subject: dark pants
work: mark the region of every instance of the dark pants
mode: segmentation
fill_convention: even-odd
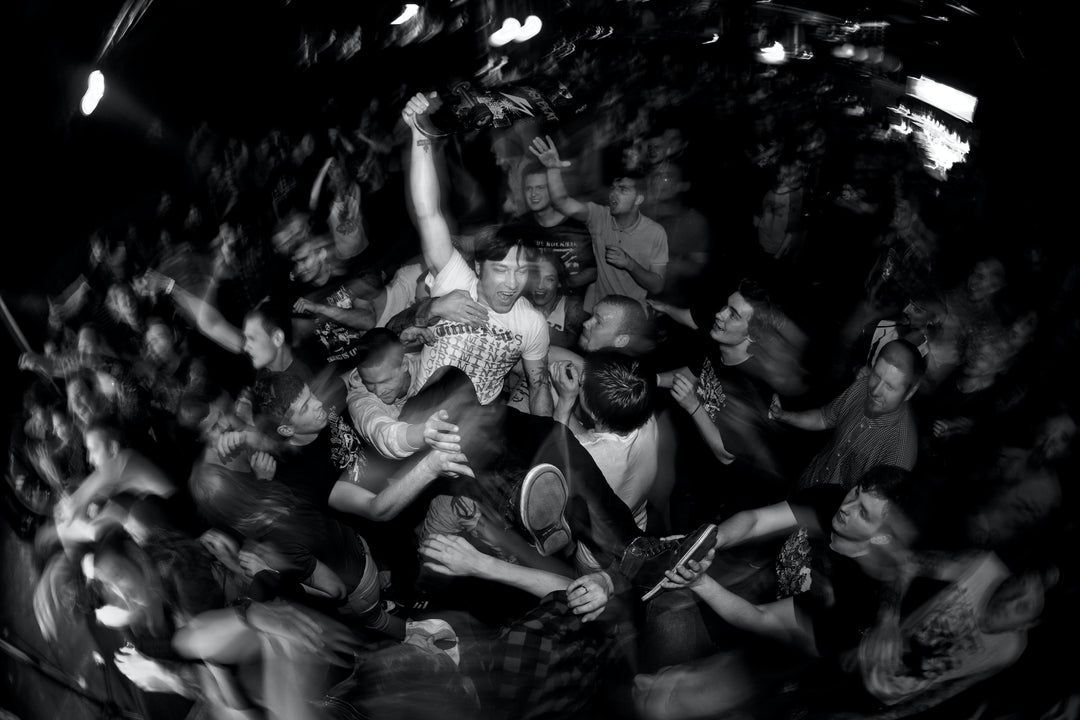
[[[538,417],[511,409],[499,402],[481,406],[469,377],[458,368],[446,367],[436,372],[416,395],[407,401],[400,416],[401,420],[412,423],[422,422],[439,409],[446,409],[450,421],[459,426],[462,448],[476,477],[438,478],[411,510],[413,514],[407,522],[421,519],[431,499],[439,494],[466,495],[500,513],[510,506],[515,509],[521,480],[532,466],[549,462],[563,471],[570,489],[566,519],[576,540],[585,544],[602,566],[607,567],[620,559],[627,544],[641,534],[630,511],[612,490],[589,454],[565,426],[547,417]],[[420,460],[423,450],[405,461],[393,461],[398,472]]]

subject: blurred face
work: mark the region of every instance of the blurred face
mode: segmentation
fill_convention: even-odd
[[[135,318],[135,300],[123,285],[113,285],[109,290],[107,296],[107,304],[114,312],[117,316],[126,320],[131,320]]]
[[[753,308],[738,291],[729,296],[727,305],[722,308],[714,317],[714,323],[710,331],[710,337],[720,345],[735,346],[745,341],[749,336],[749,323],[754,311]]]
[[[361,381],[367,390],[378,397],[381,401],[387,404],[393,404],[407,394],[411,379],[402,355],[392,354],[377,365],[370,367],[358,367],[357,372]]]
[[[148,354],[154,360],[161,362],[168,360],[175,356],[175,348],[171,329],[164,325],[156,323],[149,326],[145,334],[145,340]]]
[[[292,428],[294,434],[304,435],[309,434],[316,434],[326,427],[328,420],[328,416],[321,401],[311,393],[309,388],[305,385],[295,401],[291,405],[282,423]]]
[[[536,173],[525,176],[523,188],[526,205],[531,212],[540,212],[550,207],[550,197],[548,187],[547,178],[545,173]]]
[[[898,410],[903,404],[915,391],[905,373],[901,370],[888,362],[883,358],[879,357],[867,379],[867,395],[864,411],[868,417],[877,417]]]
[[[95,611],[96,617],[101,624],[117,628],[126,627],[140,615],[150,602],[149,592],[135,565],[125,558],[109,555],[95,560],[94,578],[105,605]]]
[[[111,459],[116,456],[118,449],[114,443],[109,443],[99,431],[91,431],[85,434],[85,443],[88,461],[91,466],[96,469],[100,469],[106,466]]]
[[[300,216],[294,216],[286,222],[284,226],[274,233],[271,240],[274,251],[280,255],[288,255],[308,236],[307,220]]]
[[[92,417],[95,407],[94,398],[92,392],[83,381],[77,380],[69,383],[66,388],[68,409],[72,416],[79,419],[85,423]]]
[[[258,370],[268,366],[277,358],[282,344],[275,341],[274,337],[267,333],[260,318],[253,317],[245,320],[243,331],[243,352],[250,357],[254,368]]]
[[[649,196],[655,201],[665,201],[674,198],[683,190],[682,173],[676,166],[670,163],[662,163],[649,177]]]
[[[220,407],[212,404],[206,417],[199,421],[198,426],[199,434],[204,440],[216,439],[231,428],[228,416],[224,413]]]
[[[634,179],[620,178],[613,183],[609,192],[609,207],[613,215],[626,214],[636,209],[644,199],[638,190]]]
[[[54,434],[65,444],[71,441],[74,435],[74,429],[70,419],[67,415],[61,412],[54,412],[52,415],[52,425]]]
[[[325,249],[317,248],[310,244],[298,246],[293,256],[293,275],[298,282],[305,283],[310,283],[318,280],[324,271],[326,254]]]
[[[872,493],[863,492],[857,485],[848,492],[832,520],[832,532],[838,537],[850,542],[868,542],[874,537],[881,534],[887,511],[888,501]]]
[[[979,625],[984,632],[991,633],[1005,632],[1025,627],[1040,617],[1044,607],[1045,595],[1041,580],[1037,575],[1031,573],[1020,576],[1010,577],[994,592],[980,618]]]
[[[963,374],[968,377],[977,378],[982,378],[994,376],[1002,372],[1005,368],[1005,364],[1008,359],[1007,347],[1003,343],[997,342],[987,342],[979,345],[974,348],[963,369]]]
[[[967,286],[969,297],[973,300],[978,301],[985,300],[999,291],[1004,285],[1004,269],[1000,262],[995,260],[985,260],[977,263],[968,279]]]
[[[533,276],[530,293],[533,303],[537,306],[542,308],[554,304],[558,297],[559,281],[556,267],[550,260],[542,259],[537,262]]]
[[[478,297],[497,313],[505,313],[509,311],[525,289],[528,283],[531,263],[527,259],[523,249],[514,246],[502,260],[487,260],[477,266],[477,273],[479,277]]]
[[[1066,457],[1071,454],[1072,446],[1077,436],[1077,424],[1071,416],[1063,414],[1049,419],[1044,424],[1035,442],[1036,460],[1043,462],[1052,462]]]
[[[584,323],[582,333],[579,339],[579,345],[584,352],[591,352],[603,349],[616,347],[620,335],[623,319],[621,310],[607,303],[601,301],[596,305],[592,316]]]
[[[923,329],[934,319],[935,315],[934,311],[919,304],[914,301],[909,301],[903,310],[904,322],[910,327],[916,329]]]

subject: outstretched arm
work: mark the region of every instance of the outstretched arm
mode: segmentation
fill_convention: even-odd
[[[400,477],[390,479],[387,486],[377,494],[346,479],[339,479],[334,486],[329,497],[329,505],[336,510],[357,515],[371,521],[385,521],[394,518],[415,499],[439,474],[450,473],[474,477],[464,455],[460,453],[449,453],[433,449]]]
[[[570,161],[563,161],[550,137],[543,138],[535,137],[529,149],[547,169],[547,176],[549,193],[552,204],[558,211],[577,220],[585,222],[588,216],[588,209],[585,204],[569,196],[562,177],[562,169],[570,166]]]
[[[821,408],[803,411],[788,411],[783,409],[778,395],[774,394],[769,410],[770,419],[777,420],[804,430],[813,431],[825,430],[829,427]]]
[[[431,141],[420,132],[416,124],[416,116],[426,113],[430,105],[428,97],[419,93],[408,100],[401,116],[410,129],[413,142],[409,164],[409,191],[416,218],[425,264],[436,275],[449,261],[454,250],[448,225],[440,207],[441,198]]]
[[[170,297],[185,316],[193,323],[199,332],[228,351],[237,354],[242,352],[244,343],[242,331],[227,321],[217,308],[205,299],[177,285],[175,280],[151,269],[144,274],[141,280],[149,292],[163,292]]]

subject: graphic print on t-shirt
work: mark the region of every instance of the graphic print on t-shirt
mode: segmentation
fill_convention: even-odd
[[[522,355],[523,337],[507,329],[489,324],[477,327],[455,322],[443,322],[430,328],[438,340],[424,356],[423,376],[428,377],[441,367],[450,366],[457,367],[466,373],[473,382],[478,398],[483,405],[497,398],[502,390],[505,376]]]
[[[331,450],[331,459],[335,466],[343,470],[348,470],[348,476],[351,482],[357,483],[364,472],[367,462],[364,442],[349,422],[343,419],[336,409],[331,407],[327,411],[331,434],[330,440]]]
[[[333,362],[352,358],[356,352],[355,342],[363,335],[361,331],[345,327],[334,321],[323,318],[316,323],[315,333],[319,340],[328,352],[327,362]],[[344,309],[352,309],[352,299],[348,291],[344,287],[340,287],[326,298],[326,304]]]

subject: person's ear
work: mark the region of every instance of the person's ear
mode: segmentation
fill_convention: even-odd
[[[618,348],[622,348],[627,346],[630,339],[630,335],[626,334],[620,334],[614,337],[614,347]]]
[[[635,208],[639,207],[645,200],[645,196],[643,192],[638,191],[635,198],[634,205]]]
[[[290,438],[294,435],[294,431],[292,426],[283,424],[277,427],[278,434],[285,438]]]
[[[285,335],[282,329],[278,329],[273,332],[271,339],[273,344],[279,347],[283,346],[285,342]]]

